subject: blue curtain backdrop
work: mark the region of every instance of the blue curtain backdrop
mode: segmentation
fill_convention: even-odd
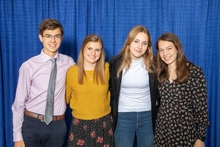
[[[58,20],[63,24],[65,31],[64,39],[59,52],[72,56],[77,62],[77,56],[83,39],[87,34],[95,33],[99,35],[103,38],[105,50],[107,54],[107,62],[111,56],[117,54],[122,47],[129,30],[136,25],[144,25],[150,30],[155,51],[155,41],[163,32],[172,32],[178,35],[181,40],[188,59],[203,68],[207,80],[208,90],[208,95],[209,117],[211,124],[207,130],[206,147],[216,147],[220,146],[220,49],[220,0],[125,0],[36,0],[0,0],[0,121],[0,147],[13,147],[12,132],[12,119],[11,106],[14,100],[19,68],[24,61],[40,53],[42,45],[38,38],[38,27],[41,21],[46,18],[54,18]],[[68,108],[66,121],[69,126],[71,119],[70,110]]]

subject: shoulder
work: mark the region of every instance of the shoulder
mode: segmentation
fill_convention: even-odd
[[[60,60],[63,62],[66,62],[72,65],[75,64],[75,63],[72,57],[69,56],[64,54],[59,53],[59,55],[58,55]]]
[[[104,71],[105,75],[108,75],[109,77],[109,63],[105,62],[104,65]]]
[[[188,62],[187,65],[189,68],[191,72],[193,72],[200,71],[200,72],[204,70],[200,67],[201,66],[196,65],[191,62]]]
[[[105,62],[104,65],[105,68],[108,68],[109,67],[109,63],[107,62]]]
[[[72,82],[76,80],[78,76],[78,69],[76,65],[71,66],[69,69],[68,69],[66,73],[66,77],[67,81],[72,83]]]
[[[110,63],[106,62],[104,64],[105,74],[107,72],[108,74],[109,70],[109,64]]]
[[[41,64],[45,63],[44,62],[41,57],[40,55],[36,55],[38,56],[34,56],[25,61],[21,64],[20,70],[23,69],[30,69],[35,67],[35,65]]]
[[[31,64],[36,62],[37,60],[38,62],[41,61],[43,62],[42,56],[41,55],[37,55],[35,56],[34,56],[25,61],[23,64]]]
[[[197,77],[198,78],[202,76],[204,76],[204,74],[203,70],[200,66],[196,65],[191,62],[189,62],[188,61],[187,66],[189,66],[190,71],[190,75],[193,77]]]
[[[59,57],[66,59],[70,59],[71,58],[72,60],[72,57],[69,56],[61,53],[58,53]]]
[[[67,75],[69,74],[73,75],[71,74],[74,74],[78,73],[78,67],[75,65],[71,66],[67,71]]]
[[[78,68],[76,64],[74,65],[73,65],[67,70],[70,71],[68,70],[73,71],[78,71]]]
[[[109,64],[112,64],[116,62],[120,62],[122,58],[120,55],[116,55],[118,56],[112,56],[109,61]]]

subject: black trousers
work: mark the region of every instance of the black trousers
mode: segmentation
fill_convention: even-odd
[[[45,122],[41,122],[41,120],[35,118],[29,117],[31,116],[24,115],[24,120],[22,126],[22,133],[25,144],[25,147],[62,147],[62,146],[64,142],[67,130],[66,126],[65,119],[57,121],[55,121],[51,122],[48,126]]]

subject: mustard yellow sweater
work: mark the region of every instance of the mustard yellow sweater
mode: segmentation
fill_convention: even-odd
[[[92,70],[85,71],[87,76],[87,80],[84,76],[83,83],[84,84],[79,84],[78,81],[78,67],[75,65],[69,68],[67,72],[66,79],[66,100],[67,104],[70,104],[70,108],[72,109],[72,115],[76,118],[87,120],[89,120],[99,118],[104,116],[110,113],[111,109],[110,104],[110,94],[108,89],[109,73],[109,64],[105,62],[105,86],[100,83],[97,85],[93,78],[91,81],[91,79],[94,71]]]

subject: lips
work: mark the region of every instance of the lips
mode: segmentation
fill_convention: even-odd
[[[97,57],[95,56],[90,56],[89,54],[89,58],[94,59]]]
[[[164,60],[167,61],[171,59],[171,57],[169,56],[167,57],[163,57]]]
[[[49,44],[50,47],[56,47],[56,44]]]
[[[141,50],[134,50],[138,53],[141,53],[143,51]]]

